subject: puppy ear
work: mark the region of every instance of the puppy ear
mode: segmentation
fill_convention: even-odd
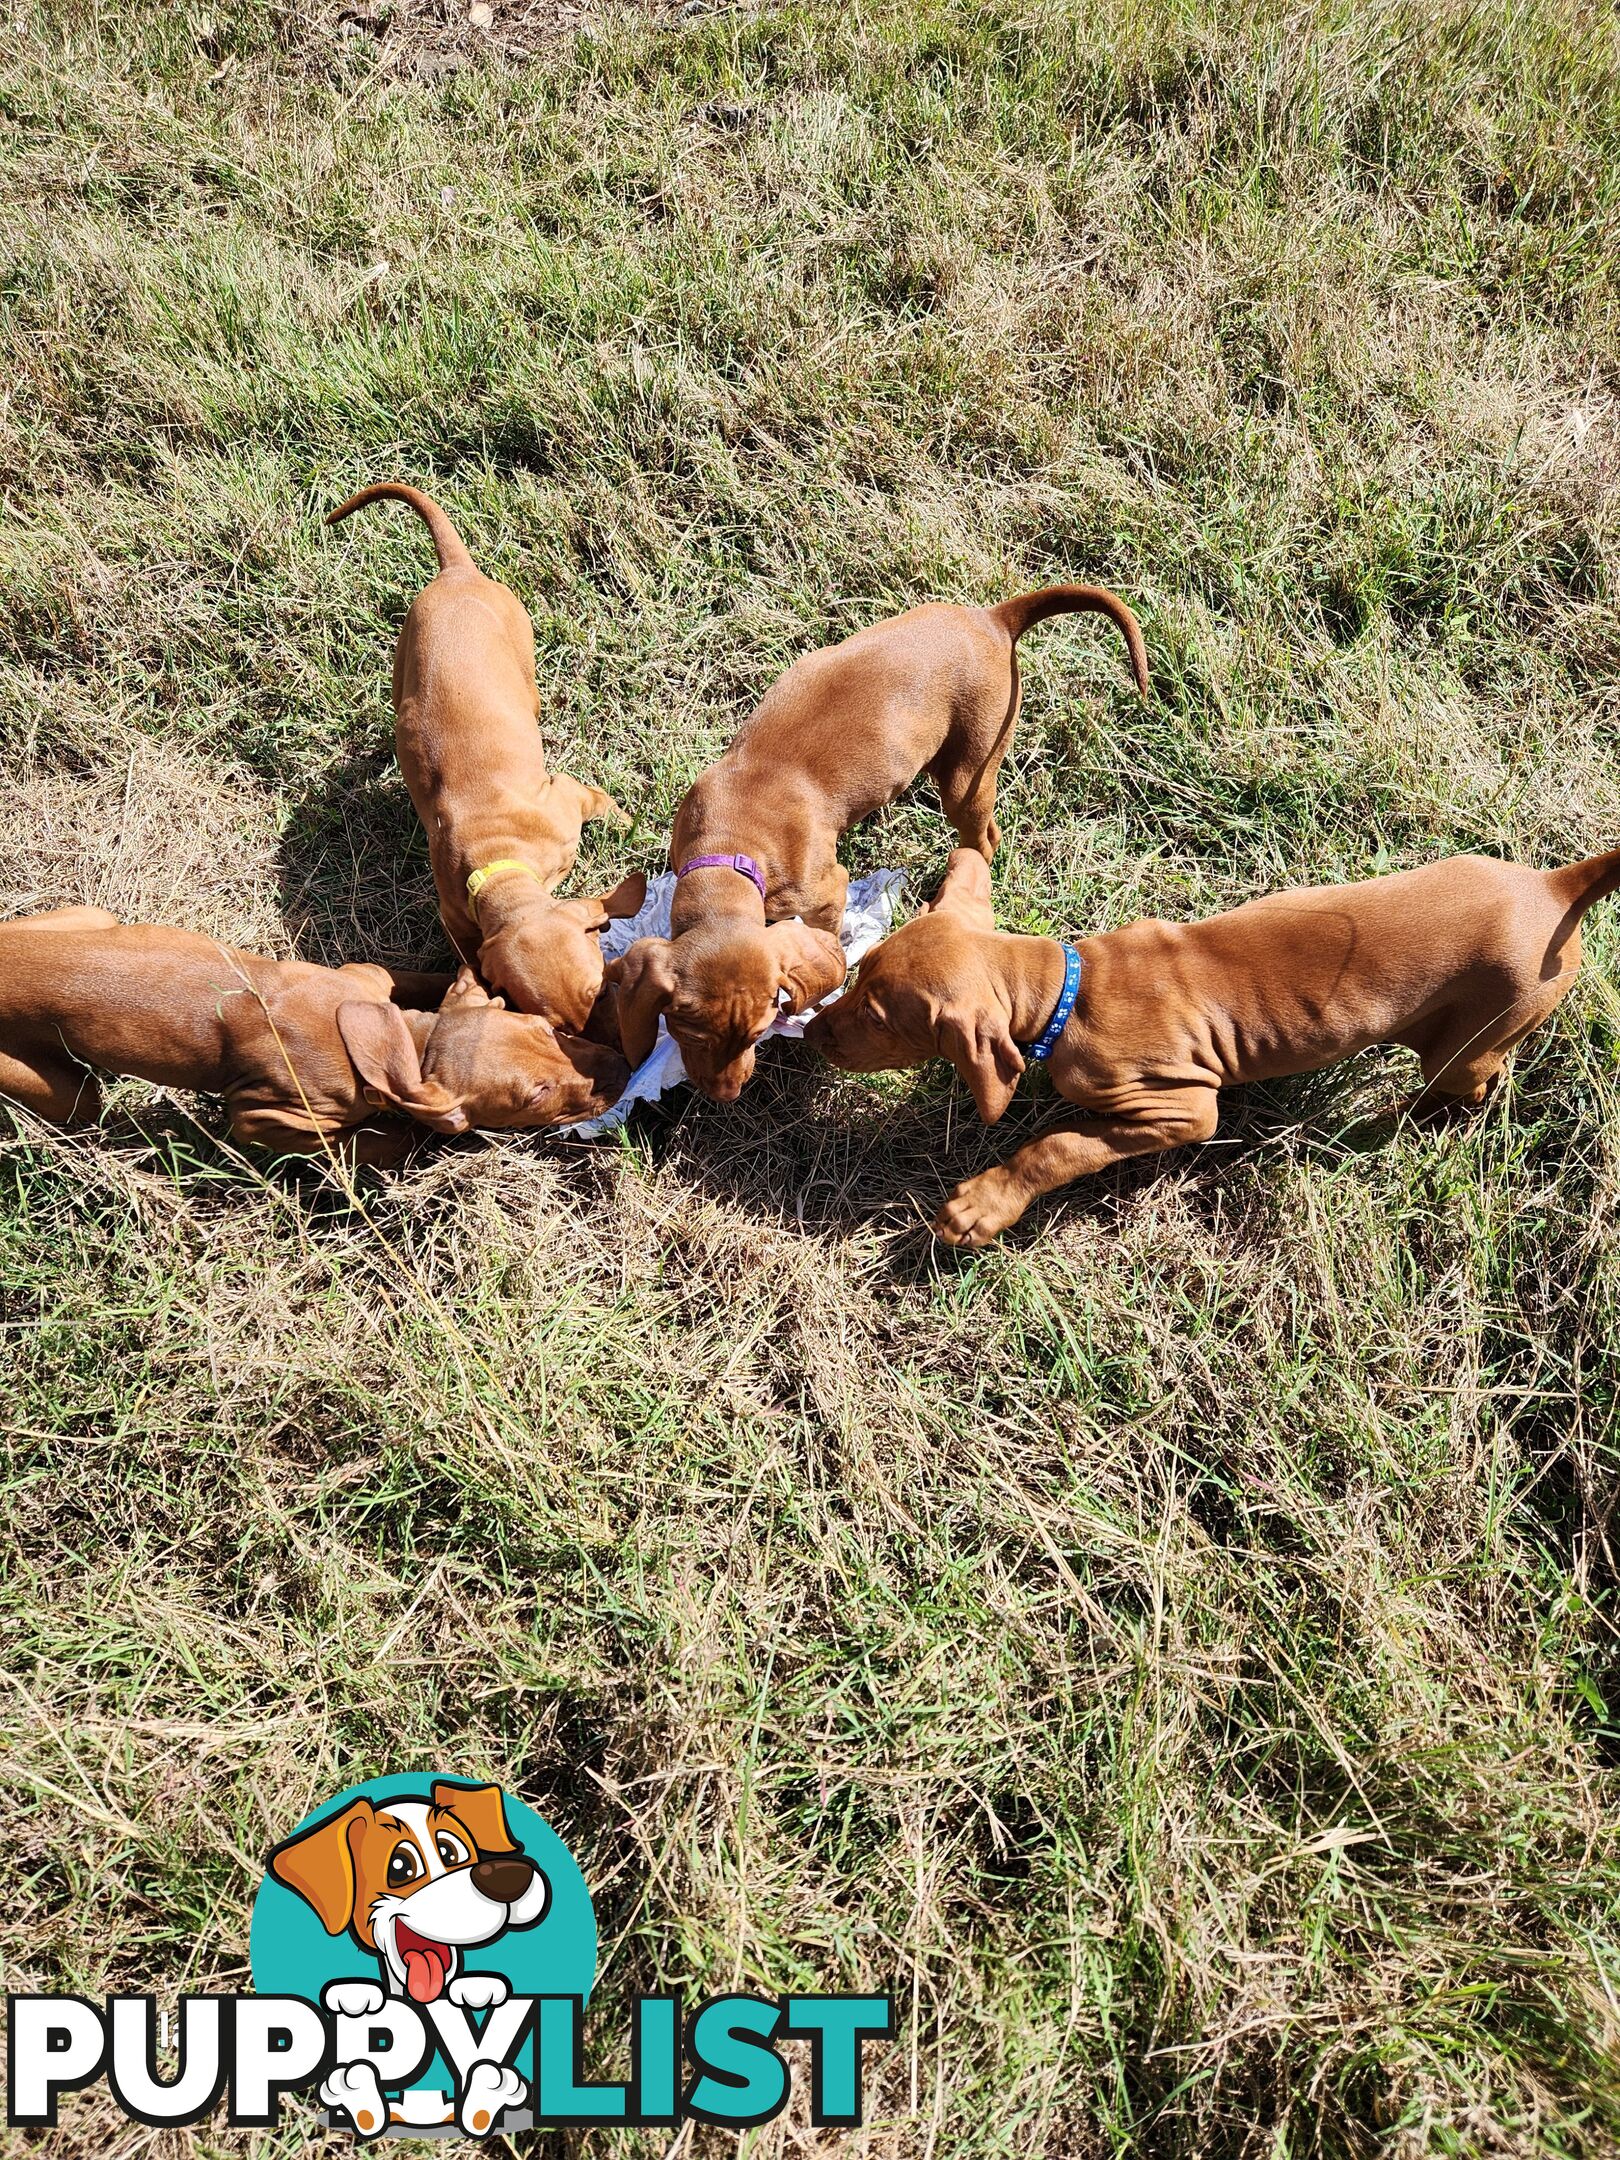
[[[345,1048],[370,1098],[407,1113],[434,1130],[453,1135],[470,1131],[470,1121],[459,1101],[437,1082],[424,1079],[415,1042],[399,1009],[389,1004],[347,1003],[337,1008],[336,1020]]]
[[[329,1936],[343,1933],[354,1919],[357,1881],[351,1833],[361,1828],[375,1814],[371,1801],[360,1798],[339,1813],[317,1823],[274,1848],[267,1859],[268,1872],[311,1905]]]
[[[984,858],[976,850],[960,848],[951,852],[943,881],[924,912],[947,911],[966,917],[978,927],[989,929],[994,927],[990,870]]]
[[[605,978],[617,987],[620,1036],[624,1055],[632,1069],[639,1067],[650,1054],[656,1039],[658,1020],[668,1009],[675,991],[672,942],[662,938],[643,938],[632,944],[623,956],[607,963]]]
[[[501,1790],[492,1784],[469,1789],[435,1781],[429,1790],[433,1807],[454,1815],[469,1832],[479,1855],[513,1852],[519,1849],[507,1826]]]
[[[647,885],[646,873],[635,872],[623,879],[616,887],[600,896],[600,904],[609,919],[624,919],[634,917],[645,904]]]
[[[562,908],[573,913],[587,932],[600,931],[612,920],[632,917],[639,912],[645,900],[647,879],[644,874],[638,871],[607,892],[560,902]]]
[[[577,805],[577,813],[581,824],[610,817],[629,823],[625,814],[612,796],[600,787],[586,785],[565,774],[556,774],[551,777],[554,788],[572,791]]]
[[[812,929],[795,920],[773,924],[765,934],[776,953],[780,987],[789,991],[791,1012],[797,1013],[820,1001],[842,985],[847,973],[847,963],[840,942],[827,932]]]
[[[982,1013],[968,1015],[946,1013],[939,1022],[937,1036],[940,1052],[949,1059],[970,1089],[982,1122],[994,1125],[1006,1112],[1026,1063],[1001,1016]]]

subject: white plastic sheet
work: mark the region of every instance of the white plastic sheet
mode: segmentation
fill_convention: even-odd
[[[850,881],[840,938],[850,969],[872,947],[888,935],[904,890],[903,872],[885,868]],[[622,1126],[636,1103],[652,1100],[688,1080],[680,1050],[660,1018],[656,1042],[647,1059],[634,1072],[623,1096],[601,1117],[562,1129],[570,1136],[595,1138]],[[612,920],[601,935],[604,957],[620,957],[639,937],[668,936],[676,875],[667,871],[649,880],[645,904],[635,917]],[[767,1031],[765,1039],[775,1036],[801,1037],[814,1014],[842,994],[841,988],[817,1006],[795,1015],[782,1015]]]

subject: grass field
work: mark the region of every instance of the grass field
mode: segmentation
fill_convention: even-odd
[[[925,1226],[946,1187],[1042,1119],[1039,1087],[988,1137],[948,1070],[853,1082],[784,1047],[732,1110],[683,1099],[613,1144],[462,1142],[353,1194],[234,1159],[205,1106],[125,1084],[85,1137],[16,1122],[0,1140],[0,1416],[6,1431],[0,1943],[7,1986],[121,1990],[244,1985],[247,1915],[265,1848],[337,1787],[391,1768],[488,1774],[532,1799],[573,1843],[599,1900],[603,2016],[646,1987],[893,1988],[902,2020],[859,2135],[780,2121],[745,2150],[910,2156],[1604,2155],[1620,2151],[1620,1704],[1611,1531],[1620,1400],[1620,916],[1594,914],[1585,977],[1482,1117],[1436,1132],[1387,1117],[1412,1083],[1401,1053],[1230,1099],[1215,1144],[1076,1189],[976,1260],[936,1249]],[[413,519],[383,508],[329,535],[320,512],[366,478],[423,481],[535,614],[549,754],[639,813],[633,833],[596,827],[581,878],[655,863],[678,794],[792,656],[927,595],[988,599],[1055,576],[1106,579],[1139,607],[1157,674],[1143,709],[1107,627],[1075,620],[1032,632],[996,882],[1005,924],[1081,930],[1478,848],[1550,863],[1620,843],[1620,35],[1601,5],[1377,0],[901,0],[602,16],[500,6],[487,36],[446,14],[64,0],[15,14],[1,61],[0,914],[84,899],[310,958],[440,955],[424,851],[390,753],[390,640],[431,556]],[[99,2097],[66,2102],[55,2154],[304,2152],[303,2130],[157,2137]],[[847,859],[935,877],[948,836],[923,796],[852,836]],[[539,2150],[664,2151],[567,2132]]]

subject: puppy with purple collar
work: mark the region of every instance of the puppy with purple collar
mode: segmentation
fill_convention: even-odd
[[[1027,1060],[1049,1060],[1056,1091],[1079,1108],[993,1169],[959,1184],[936,1216],[935,1233],[948,1244],[981,1247],[1020,1219],[1034,1198],[1128,1158],[1211,1138],[1222,1086],[1318,1071],[1377,1043],[1399,1043],[1419,1056],[1424,1086],[1417,1101],[1481,1104],[1512,1049],[1550,1014],[1572,985],[1581,957],[1580,920],[1589,906],[1620,885],[1620,849],[1549,872],[1470,855],[1355,884],[1284,891],[1199,923],[1148,920],[1074,943],[995,930],[987,865],[977,852],[957,850],[930,908],[867,954],[855,987],[813,1022],[806,1036],[832,1064],[852,1072],[912,1067],[943,1055],[957,1066],[987,1124],[1004,1115]]]
[[[801,1013],[839,988],[846,972],[839,936],[849,877],[836,852],[842,835],[928,772],[960,841],[990,860],[1000,840],[994,813],[998,770],[1012,738],[1021,700],[1017,644],[1026,630],[1055,615],[1094,610],[1113,620],[1126,640],[1138,692],[1148,695],[1147,657],[1137,620],[1122,599],[1102,587],[1062,585],[1022,594],[987,609],[929,604],[863,630],[839,644],[803,656],[772,686],[720,759],[699,776],[678,809],[668,858],[677,878],[669,938],[641,938],[608,966],[624,1053],[634,1069],[651,1053],[662,1017],[695,1086],[714,1102],[734,1101],[754,1070],[756,1044],[782,1009]]]

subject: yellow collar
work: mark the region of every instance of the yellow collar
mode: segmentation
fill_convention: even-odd
[[[529,864],[515,859],[503,858],[475,870],[467,878],[468,907],[476,924],[478,920],[478,899],[481,892],[492,879],[505,873],[518,872],[533,878],[537,884],[543,884],[540,874]]]

